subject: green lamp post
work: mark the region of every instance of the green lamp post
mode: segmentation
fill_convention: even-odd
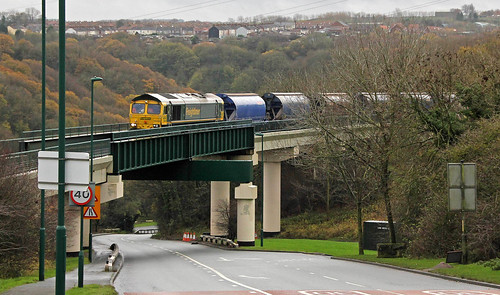
[[[58,155],[58,218],[56,232],[56,286],[55,291],[56,295],[61,295],[65,294],[66,253],[66,230],[64,217],[65,203],[65,81],[65,58],[66,54],[65,25],[65,0],[59,0],[59,127],[58,140],[59,142]]]
[[[84,217],[83,219],[84,211],[84,206],[81,206],[80,211],[80,244],[78,264],[78,287],[83,288],[84,266],[83,240],[84,222]],[[93,184],[93,153],[94,149],[93,144],[93,113],[94,91],[94,82],[98,81],[102,81],[102,78],[94,76],[91,80],[91,108],[90,112],[91,116],[90,120],[91,125],[90,136],[90,183]],[[92,261],[92,243],[91,245],[92,235],[91,228],[89,222],[89,261]]]
[[[91,149],[90,154],[91,162],[90,181],[93,182],[93,154],[94,150],[93,141],[93,122],[94,124],[93,116],[94,110],[93,112],[94,104],[94,83],[98,81],[102,81],[103,79],[104,78],[94,76],[91,80]],[[92,221],[90,218],[89,221],[89,261],[92,262],[92,229],[91,225]]]
[[[262,188],[261,207],[261,229],[260,233],[261,241],[261,247],[263,247],[264,236],[263,223],[264,217],[263,219],[264,213],[264,199],[263,201],[264,195],[264,134],[262,133],[255,133],[256,136],[260,136],[261,138],[261,178],[262,182],[261,184]]]
[[[45,127],[46,115],[46,48],[46,1],[42,0],[42,68],[42,107],[41,111],[42,121],[41,130],[42,128],[41,141],[41,151],[45,150],[45,133],[46,125]],[[45,246],[46,242],[45,223],[45,190],[41,190],[41,206],[40,225],[39,258],[39,281],[44,281],[45,275]]]

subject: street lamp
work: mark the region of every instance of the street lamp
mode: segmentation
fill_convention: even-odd
[[[93,125],[94,119],[93,121],[94,92],[94,82],[103,80],[103,78],[94,76],[91,80],[91,149],[90,153],[91,163],[90,178],[90,182],[93,182],[93,154],[94,150],[93,141]],[[92,236],[91,219],[89,219],[89,261],[92,262]]]
[[[80,211],[80,247],[78,265],[78,287],[83,288],[84,265],[83,242],[83,234],[84,228],[83,224],[84,220],[83,216],[84,214],[84,206],[81,206]],[[90,136],[90,184],[93,184],[93,153],[94,149],[93,142],[93,113],[94,91],[94,82],[104,80],[100,77],[94,76],[91,80],[91,111],[90,109],[91,116],[90,120],[91,125]],[[91,220],[89,220],[89,261],[92,262],[92,241]],[[95,194],[95,192],[92,193]],[[94,197],[94,195],[91,196]]]
[[[260,234],[261,240],[261,247],[263,247],[264,235],[263,225],[264,217],[263,219],[264,213],[264,199],[263,201],[264,195],[264,134],[262,133],[255,133],[256,136],[260,136],[261,138],[261,178],[262,182],[261,184],[262,188],[261,207],[261,230]]]
[[[42,0],[42,108],[41,112],[42,118],[42,123],[41,127],[42,131],[41,138],[41,151],[45,150],[46,141],[45,143],[46,129],[45,123],[46,117],[46,27],[46,1]],[[44,281],[45,277],[45,247],[46,243],[45,226],[45,190],[41,190],[41,209],[40,231],[39,254],[39,281]]]

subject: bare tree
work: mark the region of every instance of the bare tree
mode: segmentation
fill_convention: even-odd
[[[347,186],[352,186],[355,177],[360,184],[363,177],[371,177],[370,183],[375,183],[376,194],[382,198],[384,202],[389,226],[391,243],[395,243],[396,239],[391,200],[391,184],[396,162],[402,149],[410,145],[418,145],[422,139],[418,134],[417,121],[410,102],[421,100],[423,95],[419,90],[419,79],[414,75],[418,70],[417,66],[426,54],[426,40],[422,36],[408,33],[389,34],[381,31],[377,31],[370,35],[345,38],[338,43],[332,54],[333,62],[314,74],[305,74],[292,82],[296,87],[306,93],[311,99],[311,112],[308,122],[313,128],[317,129],[323,139],[324,149],[329,157],[338,159],[336,169],[342,175]],[[355,188],[351,187],[350,193],[355,196]],[[346,169],[354,166],[357,170]],[[327,95],[332,92],[341,94]],[[350,163],[343,166],[338,163]]]

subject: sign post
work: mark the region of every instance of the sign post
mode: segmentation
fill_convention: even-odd
[[[78,271],[78,287],[83,288],[84,266],[83,239],[83,235],[84,227],[83,223],[84,219],[84,206],[94,206],[94,201],[95,183],[90,183],[86,190],[80,191],[71,191],[69,195],[70,195],[70,205],[82,207],[80,209],[80,248],[78,258],[79,258]]]
[[[465,163],[463,160],[459,163],[448,163],[447,172],[448,170],[449,202],[449,211],[460,211],[462,214],[462,264],[466,264],[468,260],[467,245],[467,238],[465,222],[465,212],[470,211],[476,211],[476,206],[477,184],[476,167],[476,163]]]

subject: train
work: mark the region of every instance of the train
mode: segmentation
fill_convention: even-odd
[[[183,124],[209,122],[241,120],[249,119],[253,121],[269,121],[296,118],[309,112],[311,106],[323,110],[333,109],[338,116],[346,115],[342,106],[344,101],[348,100],[346,93],[321,93],[319,97],[310,99],[301,93],[287,93],[269,92],[260,96],[255,93],[166,93],[148,93],[137,96],[131,100],[129,115],[131,129],[148,129]],[[374,101],[385,102],[391,97],[383,93],[376,94],[364,93],[357,93],[354,98],[359,101],[361,108],[369,109]],[[430,95],[423,93],[415,93],[407,96],[416,97],[421,105],[426,109],[432,108],[433,101]]]
[[[253,121],[264,121],[279,120],[296,117],[304,110],[308,109],[308,98],[301,93],[266,93],[261,96],[254,93],[169,93],[145,93],[132,99],[130,104],[129,117],[131,129],[148,129],[183,124],[209,122],[241,120],[249,119]]]

